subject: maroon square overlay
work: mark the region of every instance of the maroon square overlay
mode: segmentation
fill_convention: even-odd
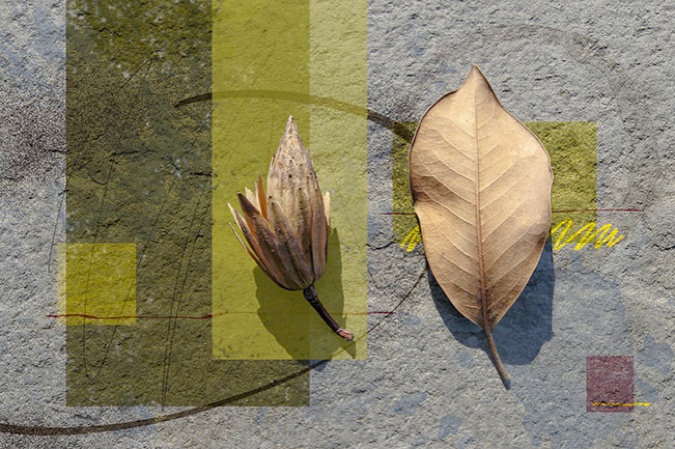
[[[632,412],[634,400],[634,358],[630,356],[587,356],[587,363],[586,387],[587,391],[587,412],[626,413]]]

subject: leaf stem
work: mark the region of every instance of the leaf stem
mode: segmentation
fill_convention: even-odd
[[[484,331],[487,338],[488,344],[490,348],[492,357],[496,368],[506,389],[510,389],[510,377],[507,372],[506,372],[501,360],[495,343],[492,334],[491,330],[488,326],[484,326]]]
[[[320,302],[318,296],[315,286],[313,284],[303,290],[303,295],[310,305],[316,310],[319,315],[336,334],[348,341],[353,341],[353,334],[339,326]]]

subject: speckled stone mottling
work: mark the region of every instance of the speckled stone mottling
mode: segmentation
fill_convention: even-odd
[[[73,436],[34,436],[0,432],[0,448],[319,448],[606,449],[613,448],[670,449],[675,438],[675,421],[673,365],[675,309],[675,181],[675,133],[671,122],[675,114],[675,48],[672,37],[675,3],[652,0],[642,2],[511,0],[500,1],[369,0],[369,108],[399,122],[415,121],[439,96],[459,86],[473,63],[480,65],[504,105],[522,121],[597,121],[597,202],[599,208],[635,208],[642,212],[598,212],[598,222],[616,225],[627,237],[613,248],[552,251],[540,265],[540,272],[494,333],[512,382],[511,390],[504,390],[486,352],[481,331],[456,316],[427,272],[422,247],[407,254],[391,239],[391,132],[375,123],[369,123],[369,310],[397,310],[395,315],[371,315],[368,361],[331,361],[312,372],[309,407],[221,407],[171,421],[124,430]],[[85,426],[146,419],[183,409],[155,407],[66,407],[65,327],[45,315],[56,311],[55,242],[64,242],[65,130],[65,0],[0,0],[0,367],[0,427],[6,424],[40,426]],[[635,407],[632,413],[586,413],[585,362],[588,355],[625,355],[635,359],[635,400],[651,402],[651,407]]]

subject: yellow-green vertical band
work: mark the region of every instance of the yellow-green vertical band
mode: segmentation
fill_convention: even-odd
[[[66,325],[66,403],[70,406],[198,406],[215,403],[248,406],[306,406],[309,402],[309,374],[304,361],[225,361],[212,358],[211,218],[212,190],[222,178],[211,178],[211,103],[204,94],[212,91],[211,66],[212,7],[210,1],[67,0],[66,23],[66,144],[66,244],[59,247],[59,317]],[[269,389],[271,381],[290,377],[294,379]],[[237,10],[220,7],[225,15]]]
[[[269,163],[277,147],[289,115],[295,116],[302,137],[312,156],[322,190],[331,192],[332,228],[326,273],[317,284],[320,299],[338,322],[358,335],[365,336],[366,310],[365,256],[366,240],[366,124],[365,109],[362,117],[312,106],[312,96],[324,96],[366,107],[366,2],[362,0],[335,3],[305,0],[259,1],[245,2],[223,1],[214,5],[213,40],[213,164],[214,176],[212,244],[213,252],[213,356],[222,359],[314,359],[363,357],[364,340],[344,352],[345,343],[333,334],[304,300],[301,293],[282,290],[267,278],[238,243],[229,225],[232,221],[227,203],[239,210],[236,193],[252,187],[258,173],[266,177]]]
[[[367,262],[366,258],[367,224],[367,2],[363,0],[345,0],[338,2],[327,0],[313,0],[310,9],[310,92],[313,97],[328,97],[357,107],[363,112],[350,114],[313,103],[310,108],[310,127],[316,167],[323,188],[331,191],[331,224],[334,229],[334,237],[339,237],[339,260],[329,253],[329,261],[341,266],[340,276],[326,276],[316,285],[322,300],[329,310],[342,310],[344,327],[359,337],[365,336],[367,325]],[[346,352],[334,353],[336,337],[325,331],[325,325],[318,320],[311,320],[311,354],[314,359],[355,357],[361,359],[366,357],[366,338],[361,338]],[[334,274],[337,267],[328,267]]]
[[[309,143],[309,116],[307,103],[265,97],[261,92],[286,92],[307,96],[309,92],[309,0],[255,0],[242,2],[226,0],[214,3],[212,52],[213,104],[212,139],[213,144],[212,165],[214,175],[212,244],[213,252],[212,288],[213,308],[213,356],[222,359],[281,359],[308,354],[306,314],[301,293],[284,291],[268,280],[238,243],[229,225],[233,221],[227,203],[238,209],[237,193],[252,187],[258,174],[266,178],[269,163],[277,147],[289,115],[295,115],[303,141]],[[285,352],[279,341],[289,344]]]

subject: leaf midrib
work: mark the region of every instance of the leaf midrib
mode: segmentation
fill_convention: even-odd
[[[488,300],[486,290],[485,265],[482,244],[481,195],[480,197],[480,159],[478,139],[478,122],[477,89],[474,89],[473,95],[474,99],[473,103],[474,107],[474,135],[475,157],[475,207],[476,231],[478,263],[478,269],[480,289],[480,301],[479,299],[481,313],[482,327],[489,332],[489,321]]]

